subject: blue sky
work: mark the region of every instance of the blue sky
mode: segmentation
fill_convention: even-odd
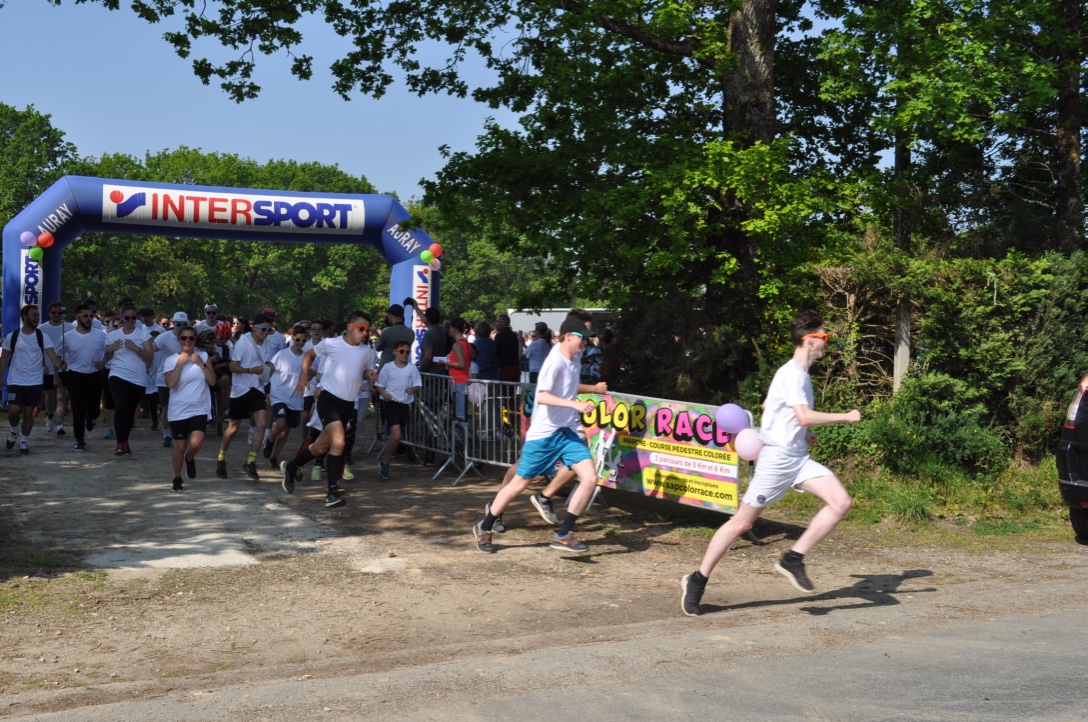
[[[146,153],[184,146],[235,154],[262,162],[279,158],[336,165],[349,174],[365,176],[380,192],[396,192],[403,201],[422,195],[418,180],[433,177],[444,163],[437,148],[447,144],[454,150],[471,150],[487,116],[493,116],[512,126],[514,117],[468,100],[441,96],[416,97],[395,84],[380,101],[357,96],[348,103],[333,92],[327,68],[345,42],[319,24],[310,25],[318,43],[308,42],[301,51],[314,55],[315,78],[304,83],[290,75],[287,57],[259,58],[255,79],[264,89],[259,98],[236,105],[216,84],[205,86],[191,72],[191,59],[180,59],[161,37],[168,27],[150,25],[136,17],[123,2],[121,11],[109,12],[97,4],[52,6],[43,0],[8,0],[0,15],[0,102],[22,109],[29,105],[50,116],[83,156],[122,152],[141,158]],[[467,68],[469,77],[487,78],[481,66]],[[202,46],[206,55],[224,57],[211,46]]]

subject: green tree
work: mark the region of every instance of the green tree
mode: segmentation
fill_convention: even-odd
[[[75,147],[64,139],[64,133],[52,125],[49,115],[39,113],[30,105],[22,111],[0,102],[0,228],[64,174],[64,167],[75,158]]]

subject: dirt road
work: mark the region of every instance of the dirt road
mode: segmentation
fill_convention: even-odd
[[[215,434],[198,463],[199,478],[181,494],[171,493],[168,453],[144,422],[134,436],[132,457],[112,457],[110,443],[95,438],[86,455],[70,451],[71,437],[61,441],[35,429],[30,457],[0,451],[0,636],[0,716],[17,716],[157,697],[190,701],[223,689],[243,689],[292,680],[306,683],[417,668],[452,670],[419,682],[416,694],[372,695],[380,717],[410,714],[444,695],[454,698],[500,698],[511,691],[498,680],[465,676],[462,663],[483,664],[559,649],[581,649],[577,659],[591,659],[594,645],[636,644],[672,634],[744,638],[744,654],[758,656],[824,648],[941,627],[1069,608],[1067,593],[1084,579],[1086,548],[1062,542],[965,551],[926,547],[893,525],[838,532],[812,556],[810,570],[823,595],[801,598],[770,567],[801,528],[774,516],[757,527],[762,543],[741,542],[721,566],[704,598],[707,614],[693,619],[680,615],[678,578],[695,567],[706,542],[701,535],[662,520],[656,507],[615,496],[616,507],[593,509],[579,526],[592,552],[571,557],[549,549],[550,528],[524,500],[510,510],[494,556],[476,552],[469,530],[496,489],[498,476],[452,488],[449,476],[432,482],[430,469],[395,464],[392,482],[377,483],[374,456],[362,459],[342,510],[323,509],[321,484],[306,481],[289,497],[266,464],[259,483],[245,481],[240,471],[242,448],[234,445],[228,481],[213,478]],[[664,670],[703,659],[697,648],[654,657]],[[518,683],[547,685],[552,673],[542,674]],[[227,719],[251,718],[235,709]]]

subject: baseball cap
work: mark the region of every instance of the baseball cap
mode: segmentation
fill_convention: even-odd
[[[208,302],[204,307],[204,311],[214,308],[218,311],[218,307],[217,304],[213,302]]]
[[[260,313],[264,315],[269,315],[273,316],[276,315],[276,311],[270,307],[264,307]]]
[[[189,319],[188,315],[182,311],[178,311],[173,315],[172,320],[173,323],[188,323]]]
[[[560,327],[560,335],[571,333],[576,334],[584,339],[589,335],[589,331],[585,327],[584,323],[576,318],[567,318]]]

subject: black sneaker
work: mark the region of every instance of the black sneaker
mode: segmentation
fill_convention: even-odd
[[[62,422],[55,425],[55,432],[57,436],[66,436],[66,430],[64,425]]]
[[[18,427],[13,427],[10,431],[5,443],[6,445],[6,449],[13,449],[18,438],[19,434]]]
[[[532,495],[530,499],[532,504],[537,510],[545,521],[551,524],[558,524],[558,518],[554,511],[552,504],[552,500],[544,497],[538,492]]]
[[[334,491],[330,491],[325,500],[325,507],[330,508],[339,507],[345,505],[345,501],[341,495]]]
[[[699,606],[700,601],[705,589],[706,581],[700,582],[696,580],[693,573],[683,577],[681,581],[682,595],[681,600],[682,610],[685,615],[690,616],[697,616],[701,614]]]
[[[84,441],[76,441],[73,448],[76,451],[82,452],[86,451],[86,445]]]
[[[775,565],[774,569],[787,578],[796,589],[807,594],[815,594],[816,592],[814,585],[809,579],[806,574],[803,561],[791,562],[787,562],[783,556]]]
[[[569,534],[562,536],[556,534],[549,547],[562,551],[580,552],[585,552],[590,549],[588,545],[576,539],[573,534]]]
[[[269,459],[269,464],[270,468],[274,470],[278,470],[280,463],[278,459],[274,457]]]
[[[160,445],[164,448],[170,448],[173,446],[173,442],[170,437],[164,436]]]
[[[478,550],[485,553],[495,553],[495,548],[492,544],[492,531],[484,532],[482,529],[481,522],[477,522],[473,527],[473,533]]]
[[[85,428],[87,432],[93,431],[95,424],[94,420],[88,418],[85,421]]]
[[[273,444],[271,438],[265,442],[263,449],[263,455],[265,459],[270,459],[273,451]]]
[[[219,478],[227,478],[228,474],[225,460],[217,460],[216,469],[216,476]]]
[[[289,467],[287,461],[281,462],[279,467],[282,474],[282,487],[286,493],[291,494],[293,493],[295,486],[295,475]]]
[[[492,528],[493,533],[505,533],[505,528],[502,520],[502,515],[497,515]],[[485,514],[490,514],[491,510],[490,503],[485,505]]]
[[[257,471],[255,463],[251,462],[247,462],[242,465],[242,469],[247,478],[254,481],[258,481],[260,477]]]
[[[174,477],[172,485],[172,491],[179,492],[184,490],[184,486],[180,477]]]
[[[194,480],[196,477],[196,468],[195,459],[185,458],[185,472],[187,480]]]

